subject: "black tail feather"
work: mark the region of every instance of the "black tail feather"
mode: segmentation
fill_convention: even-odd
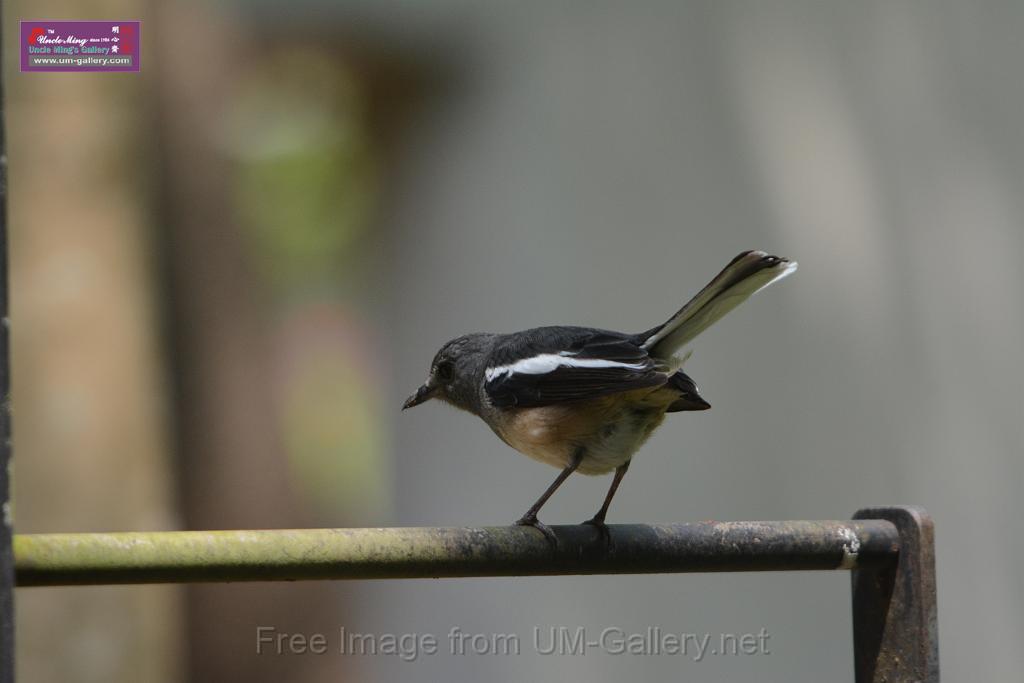
[[[788,259],[767,254],[760,251],[747,251],[738,255],[713,279],[671,318],[663,324],[635,336],[634,339],[654,357],[667,358],[751,295],[795,270],[797,264]]]

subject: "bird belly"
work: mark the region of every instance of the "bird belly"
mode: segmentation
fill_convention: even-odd
[[[576,403],[509,410],[495,427],[495,432],[508,444],[531,458],[559,468],[567,467],[578,448],[585,453],[577,471],[583,474],[596,475],[607,473],[627,462],[663,420],[667,406],[675,396],[662,392],[642,390]]]
[[[617,420],[608,423],[602,433],[595,435],[586,447],[586,453],[578,469],[580,473],[594,475],[604,474],[613,470],[629,461],[664,419],[664,410],[633,415],[631,411],[624,411]]]

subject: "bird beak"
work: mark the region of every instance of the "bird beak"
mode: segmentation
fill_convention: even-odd
[[[429,382],[424,384],[412,395],[403,403],[402,410],[404,410],[418,405],[432,398],[436,392],[436,387],[431,385]]]

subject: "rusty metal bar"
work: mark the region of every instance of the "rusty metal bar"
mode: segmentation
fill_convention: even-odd
[[[894,567],[898,557],[899,539],[896,526],[887,520],[856,521],[713,522],[665,525],[612,525],[610,545],[602,542],[596,529],[582,525],[554,527],[560,543],[555,548],[536,530],[524,527],[340,529],[17,535],[14,542],[18,586],[102,584],[401,578],[793,570],[823,570]]]
[[[852,573],[855,679],[857,683],[939,683],[939,671],[935,559],[933,522],[923,509],[915,507],[864,508],[856,513],[855,519],[884,519],[893,523],[899,534],[899,559],[896,565],[872,568],[859,567]]]

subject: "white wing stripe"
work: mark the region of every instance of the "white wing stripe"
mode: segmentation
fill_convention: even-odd
[[[617,367],[638,370],[642,370],[648,367],[646,363],[633,364],[603,359],[588,359],[574,358],[570,352],[562,352],[558,354],[541,354],[533,357],[522,359],[511,364],[486,369],[485,374],[486,381],[490,382],[504,375],[510,377],[514,374],[524,374],[537,375],[550,373],[561,367],[600,368],[613,368]]]

